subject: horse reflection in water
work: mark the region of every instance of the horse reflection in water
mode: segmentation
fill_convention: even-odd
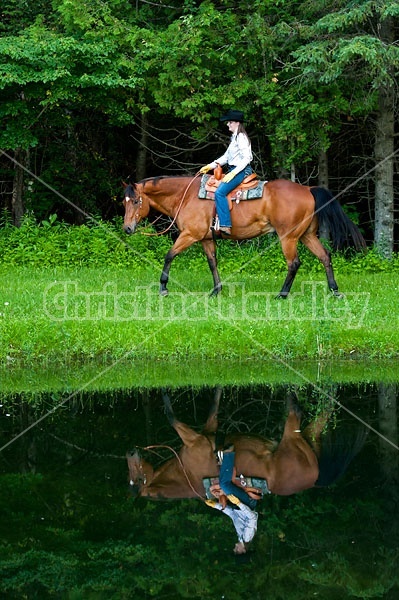
[[[235,450],[235,466],[237,474],[266,480],[269,492],[277,495],[286,496],[317,486],[327,486],[334,482],[346,469],[350,462],[363,446],[367,430],[359,428],[339,443],[329,443],[328,434],[323,433],[332,410],[326,410],[301,431],[301,413],[296,403],[289,398],[287,415],[282,437],[279,442],[268,440],[258,435],[235,433],[227,434],[223,442],[225,446],[233,445]],[[221,391],[217,390],[214,401],[203,431],[199,433],[175,418],[169,398],[165,394],[163,398],[166,414],[170,423],[184,444],[176,455],[156,468],[143,458],[138,448],[127,454],[131,490],[134,496],[139,496],[155,499],[205,498],[204,479],[218,477],[219,468],[216,460],[215,451],[217,445],[218,413]]]

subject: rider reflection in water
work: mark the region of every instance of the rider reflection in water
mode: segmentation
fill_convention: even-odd
[[[255,511],[257,500],[251,497],[244,489],[239,487],[233,483],[234,464],[235,454],[232,450],[218,453],[222,459],[220,468],[219,481],[219,486],[213,486],[211,490],[213,495],[218,499],[211,499],[206,501],[207,505],[223,512],[232,519],[238,537],[238,541],[233,550],[235,554],[246,554],[249,544],[253,539],[257,530],[257,525],[258,515]]]

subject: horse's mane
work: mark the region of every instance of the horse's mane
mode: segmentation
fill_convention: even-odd
[[[126,187],[124,193],[125,196],[130,197],[134,196],[135,190],[135,185],[129,183]]]
[[[157,176],[141,179],[138,183],[144,186],[147,184],[145,183],[150,183],[156,186],[160,180],[171,179],[178,179],[192,177],[194,177],[190,175],[159,175],[161,176]]]

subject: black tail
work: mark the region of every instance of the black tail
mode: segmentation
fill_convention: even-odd
[[[321,454],[319,458],[319,476],[315,485],[319,487],[325,487],[335,482],[339,477],[343,475],[350,463],[363,447],[368,433],[368,430],[363,425],[351,426],[338,425],[336,429],[328,430],[326,434],[323,434],[321,445]]]
[[[319,187],[315,187],[310,190],[315,200],[315,210],[317,214],[319,227],[330,231],[334,251],[350,246],[354,246],[357,251],[366,250],[366,243],[361,233],[358,228],[349,218],[344,212],[338,201],[334,197],[330,191],[324,188]]]

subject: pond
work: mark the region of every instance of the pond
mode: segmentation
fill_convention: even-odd
[[[130,497],[125,452],[134,447],[159,446],[151,450],[151,462],[159,463],[172,456],[182,443],[166,419],[160,388],[136,387],[103,391],[3,393],[0,411],[1,521],[0,596],[6,598],[106,598],[213,599],[286,599],[399,598],[398,438],[397,405],[398,387],[396,383],[361,382],[341,384],[329,381],[321,385],[261,383],[223,386],[218,425],[225,433],[249,433],[280,440],[287,413],[287,392],[295,390],[306,423],[317,417],[326,406],[334,408],[325,432],[368,430],[366,438],[338,481],[326,487],[315,487],[290,496],[266,495],[258,505],[258,530],[249,551],[243,557],[232,554],[236,536],[231,520],[196,499],[157,501]],[[212,385],[174,386],[168,390],[176,417],[199,432],[205,422],[217,386]]]

